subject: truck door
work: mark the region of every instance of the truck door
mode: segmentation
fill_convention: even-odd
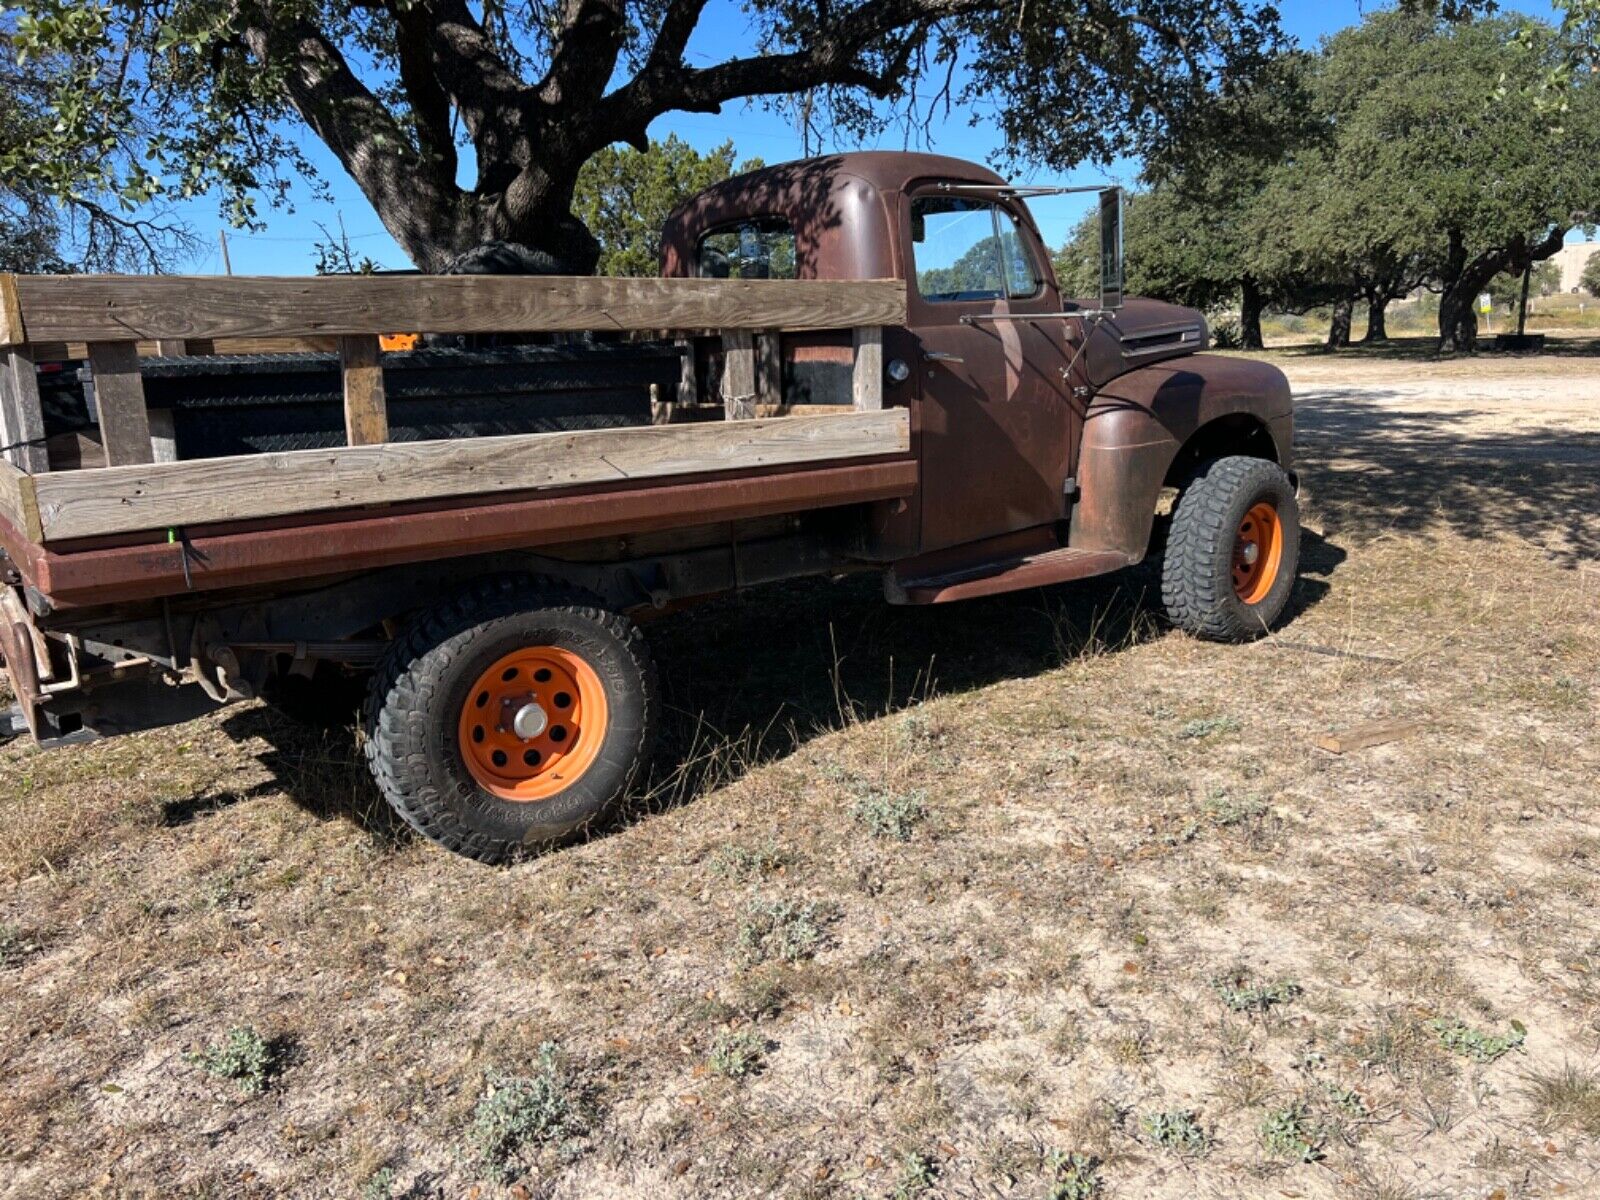
[[[912,190],[903,208],[910,328],[920,344],[922,499],[922,551],[928,552],[1060,521],[1066,517],[1065,483],[1071,471],[1081,419],[1064,373],[1071,360],[1066,321],[1047,317],[1061,312],[1061,300],[1045,266],[1042,245],[1024,209],[953,185],[930,184]],[[1007,319],[1030,314],[1044,319]]]

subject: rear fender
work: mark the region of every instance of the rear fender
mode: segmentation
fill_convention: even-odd
[[[1269,458],[1292,471],[1292,399],[1287,379],[1275,366],[1250,360],[1196,354],[1185,359],[1141,368],[1111,382],[1096,397],[1087,412],[1077,474],[1079,500],[1073,507],[1069,545],[1077,549],[1120,552],[1136,563],[1147,553],[1160,494],[1195,452],[1211,458],[1233,453]]]

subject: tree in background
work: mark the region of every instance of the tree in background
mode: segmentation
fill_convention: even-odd
[[[13,51],[51,65],[50,101],[59,120],[27,150],[0,155],[0,173],[67,197],[79,178],[60,164],[94,161],[100,187],[133,203],[213,192],[234,222],[251,223],[260,203],[285,203],[292,183],[313,173],[297,139],[307,128],[327,146],[414,264],[435,271],[482,242],[507,241],[548,253],[567,270],[591,271],[601,255],[597,238],[571,210],[580,172],[587,160],[618,142],[646,151],[651,122],[674,111],[718,113],[725,104],[753,98],[801,116],[808,133],[829,128],[848,138],[872,135],[899,121],[927,121],[949,100],[991,111],[1013,159],[1057,168],[1145,151],[1168,137],[1214,89],[1248,78],[1280,45],[1277,9],[1258,0],[910,0],[752,0],[743,6],[757,50],[706,63],[686,56],[709,0],[532,0],[474,5],[467,0],[100,0],[18,0],[5,18]],[[1084,81],[1092,79],[1096,102],[1085,112]]]
[[[1552,29],[1534,22],[1493,19],[1455,25],[1398,12],[1381,12],[1328,40],[1320,96],[1335,123],[1328,178],[1347,181],[1345,193],[1332,189],[1315,224],[1335,246],[1341,226],[1356,234],[1352,242],[1401,260],[1420,255],[1440,294],[1441,351],[1472,350],[1477,338],[1476,299],[1498,274],[1519,272],[1558,253],[1568,232],[1600,198],[1600,87],[1586,77],[1571,82],[1558,124],[1551,113],[1518,98],[1519,89],[1536,89],[1567,52]]]
[[[1600,297],[1600,252],[1590,257],[1580,278],[1580,286],[1592,296]]]
[[[1514,308],[1521,302],[1524,279],[1523,273],[1504,273],[1492,279],[1486,290],[1496,305]],[[1553,261],[1544,261],[1533,267],[1529,291],[1530,296],[1535,298],[1548,297],[1560,291],[1561,274],[1560,265]]]
[[[598,274],[616,276],[653,276],[659,272],[662,227],[672,212],[694,195],[737,174],[761,168],[760,159],[747,160],[736,169],[734,145],[730,140],[704,155],[672,134],[664,141],[651,140],[647,151],[624,146],[606,147],[585,163],[576,183],[573,212],[599,240]]]
[[[61,81],[61,64],[32,59],[16,60],[0,37],[0,270],[21,273],[61,273],[76,267],[98,271],[157,270],[183,256],[193,247],[187,229],[155,209],[132,212],[133,199],[107,192],[99,162],[122,146],[107,135],[99,146],[84,146],[49,166],[62,187],[51,186],[39,172],[15,165],[32,161],[53,138],[61,115],[51,111],[50,100]]]

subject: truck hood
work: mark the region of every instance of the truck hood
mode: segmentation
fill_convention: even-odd
[[[1209,348],[1209,329],[1204,315],[1196,310],[1147,299],[1130,299],[1123,309],[1096,322],[1083,353],[1084,366],[1090,383],[1097,390],[1124,374],[1150,364],[1203,352]]]

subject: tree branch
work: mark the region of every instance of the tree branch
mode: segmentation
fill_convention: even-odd
[[[451,117],[451,102],[434,72],[429,33],[433,25],[422,8],[412,5],[394,4],[389,10],[396,23],[396,42],[399,77],[417,124],[419,149],[430,166],[436,182],[447,186],[454,181],[459,166]]]
[[[627,21],[622,0],[566,0],[561,25],[554,41],[549,69],[537,88],[540,99],[549,106],[591,103],[603,95],[626,39]]]
[[[265,5],[245,11],[244,41],[258,61],[285,64],[285,87],[291,102],[313,131],[329,147],[374,206],[390,232],[418,265],[427,267],[452,240],[441,219],[451,208],[453,186],[442,190],[410,140],[407,131],[353,72],[339,50],[317,27],[302,19],[276,24]]]
[[[860,88],[881,100],[905,87],[904,69],[923,29],[942,18],[994,8],[994,0],[888,0],[860,5],[828,25],[811,31],[803,50],[733,59],[709,68],[689,69],[682,60],[682,50],[704,6],[703,0],[678,0],[669,11],[662,36],[643,71],[602,101],[596,127],[601,139],[597,145],[619,140],[643,147],[649,122],[667,111],[719,112],[722,103],[746,97],[800,92],[831,85]],[[890,61],[880,70],[872,70],[862,59],[868,49],[891,47]]]

